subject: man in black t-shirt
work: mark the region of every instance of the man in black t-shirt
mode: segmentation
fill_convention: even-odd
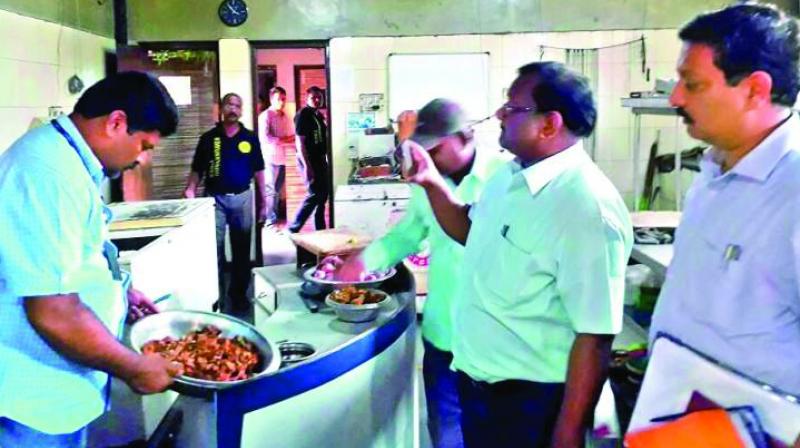
[[[329,182],[327,154],[327,127],[323,116],[318,110],[323,102],[323,91],[319,87],[313,86],[307,90],[306,105],[295,117],[295,140],[298,166],[307,186],[307,194],[298,210],[293,222],[288,227],[290,232],[294,233],[299,232],[313,211],[315,214],[315,226],[317,230],[325,229],[325,204],[329,196]]]
[[[250,248],[253,194],[249,183],[255,177],[257,193],[257,218],[259,225],[265,221],[266,211],[264,198],[265,188],[264,170],[265,166],[257,135],[240,124],[242,99],[236,93],[229,93],[222,98],[221,105],[222,121],[200,137],[191,167],[191,171],[184,195],[188,198],[195,198],[201,177],[205,184],[205,195],[215,197],[217,252],[219,274],[220,298],[219,306],[223,312],[240,314],[246,310],[249,303],[246,296],[250,278]],[[232,257],[232,270],[230,286],[225,295],[223,270],[225,258],[224,245],[226,224],[229,228]]]

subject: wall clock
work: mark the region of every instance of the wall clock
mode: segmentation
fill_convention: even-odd
[[[248,14],[248,9],[244,0],[223,0],[218,9],[218,14],[220,19],[225,25],[233,27],[239,26],[247,20]]]

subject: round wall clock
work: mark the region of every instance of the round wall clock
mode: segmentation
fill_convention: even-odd
[[[218,9],[218,14],[220,19],[225,25],[233,27],[239,26],[247,20],[248,14],[248,9],[244,0],[223,0]]]

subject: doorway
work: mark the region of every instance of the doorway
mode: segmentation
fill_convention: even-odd
[[[264,143],[266,129],[262,129],[265,123],[264,110],[270,106],[269,91],[275,87],[280,87],[286,91],[286,101],[283,112],[289,119],[292,135],[294,135],[295,116],[305,105],[307,89],[313,85],[324,91],[323,106],[319,109],[325,119],[328,128],[327,143],[327,158],[331,162],[328,79],[327,42],[307,42],[285,43],[256,42],[252,44],[254,66],[255,100],[254,109],[259,116],[255,117],[256,131]],[[275,144],[268,148],[261,148],[265,153],[267,183],[274,187],[274,208],[277,219],[275,229],[283,229],[294,220],[307,191],[303,175],[298,168],[296,160],[296,149],[293,139],[288,139],[277,148]],[[326,224],[331,225],[333,197],[331,175],[332,163],[329,163],[328,182],[327,188],[330,193],[325,208]],[[301,231],[313,231],[315,227],[313,214],[304,224]],[[279,181],[279,171],[283,169],[282,183]]]

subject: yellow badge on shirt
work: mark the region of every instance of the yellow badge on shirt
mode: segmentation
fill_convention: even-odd
[[[250,153],[252,148],[250,143],[246,141],[243,141],[238,144],[238,148],[241,153],[246,154]]]

